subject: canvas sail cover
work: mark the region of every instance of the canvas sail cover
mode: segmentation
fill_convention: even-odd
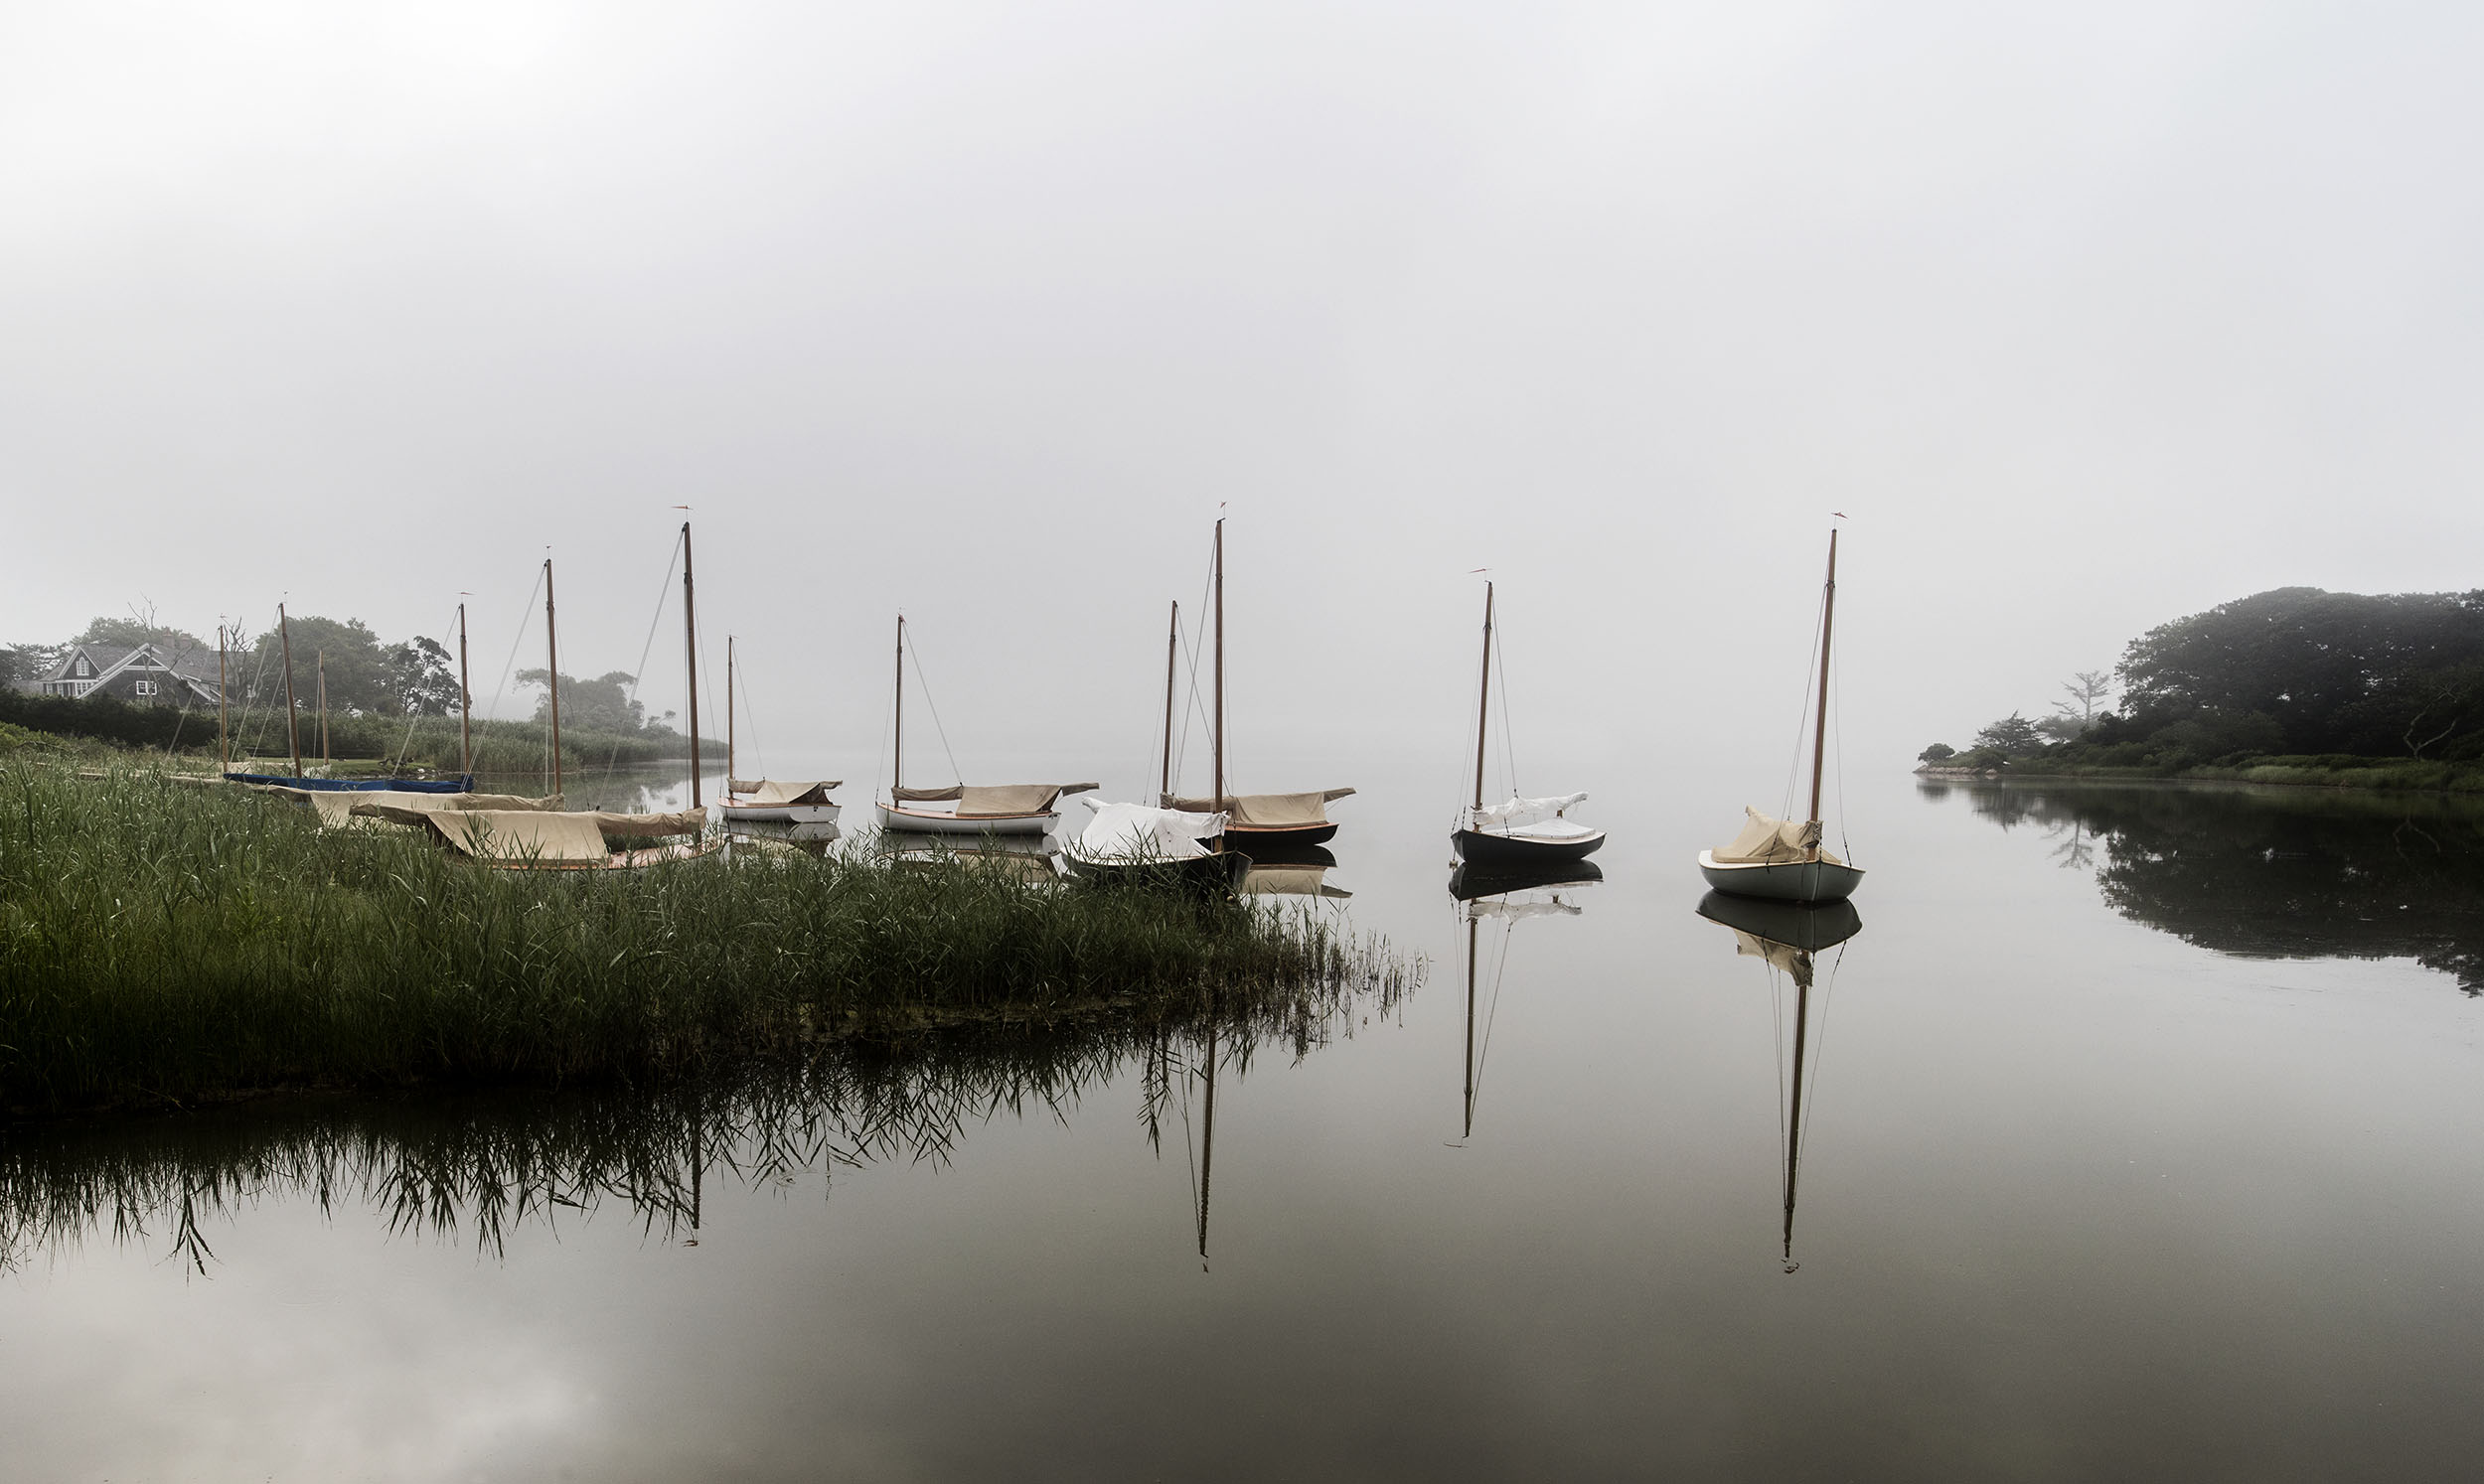
[[[1087,860],[1115,862],[1166,862],[1196,858],[1210,853],[1202,842],[1221,834],[1228,820],[1224,815],[1152,808],[1144,805],[1083,800],[1094,814],[1076,840],[1077,853]]]
[[[605,863],[610,850],[591,814],[527,811],[442,811],[419,816],[419,820],[461,853],[481,859],[512,861]]]
[[[432,814],[472,812],[561,812],[563,797],[556,795],[539,799],[520,796],[478,794],[446,795],[376,792],[344,796],[353,816],[418,826]],[[323,823],[327,822],[321,796],[313,795],[312,804],[323,809]]]
[[[1844,864],[1838,857],[1820,846],[1821,827],[1818,821],[1800,822],[1777,819],[1747,805],[1745,827],[1730,846],[1709,852],[1718,863],[1790,863],[1811,859],[1815,850],[1817,859],[1830,864]]]
[[[1810,954],[1793,946],[1761,937],[1741,929],[1735,929],[1738,956],[1762,958],[1773,967],[1787,972],[1798,986],[1806,987],[1812,982],[1813,962]]]
[[[728,780],[728,793],[733,796],[730,802],[744,806],[771,807],[827,805],[829,791],[841,786],[842,781],[826,781]]]
[[[1587,793],[1575,793],[1569,795],[1534,799],[1514,797],[1502,804],[1471,808],[1472,827],[1479,831],[1505,832],[1515,827],[1558,817],[1568,809],[1586,800]]]
[[[1350,898],[1352,892],[1324,882],[1325,866],[1311,864],[1263,865],[1254,863],[1246,872],[1239,889],[1244,895],[1295,895],[1336,899]]]
[[[1000,817],[1048,813],[1061,795],[1088,792],[1100,787],[1094,783],[1030,784],[999,786],[954,785],[940,789],[895,788],[891,792],[891,803],[957,801],[956,817]]]
[[[1354,794],[1352,787],[1305,793],[1248,795],[1230,795],[1223,801],[1232,824],[1267,827],[1302,827],[1328,823],[1323,805]],[[1166,807],[1182,812],[1203,813],[1217,811],[1217,801],[1197,798],[1167,798]]]

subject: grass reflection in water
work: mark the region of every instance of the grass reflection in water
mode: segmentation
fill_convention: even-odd
[[[293,1098],[202,1114],[24,1127],[0,1144],[0,1272],[99,1241],[158,1245],[201,1273],[214,1263],[214,1232],[264,1201],[313,1199],[325,1214],[367,1208],[397,1235],[469,1241],[497,1256],[513,1230],[620,1209],[652,1236],[697,1230],[707,1191],[719,1180],[752,1187],[878,1162],[947,1161],[973,1126],[1000,1116],[1070,1116],[1086,1099],[1136,1065],[1139,1120],[1152,1146],[1160,1140],[1183,1083],[1204,1067],[1210,1046],[1222,1076],[1245,1075],[1258,1054],[1302,1057],[1352,1029],[1358,1017],[1391,1012],[1408,985],[1392,972],[1259,991],[1206,991],[1178,1008],[1108,1007],[1074,1024],[954,1027],[890,1041],[846,1044],[654,1088]]]

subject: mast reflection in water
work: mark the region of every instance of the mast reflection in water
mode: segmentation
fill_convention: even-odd
[[[2409,959],[2454,977],[2468,995],[2484,994],[2484,805],[2428,796],[2242,786],[2026,784],[1952,786],[1926,782],[1919,791],[1936,802],[1959,794],[1974,813],[2007,829],[2033,825],[2058,839],[2055,853],[2065,867],[2092,870],[2105,902],[2123,916],[2202,948],[2241,957],[2283,959]]]
[[[1699,915],[1735,931],[1738,955],[1764,961],[1778,1007],[1782,1109],[1783,1222],[1781,1258],[1785,1274],[1799,1269],[1790,1252],[1802,1149],[1805,1095],[1817,1082],[1818,1052],[1810,1035],[1812,993],[1818,953],[1840,946],[1860,932],[1862,924],[1856,909],[1847,900],[1813,907],[1756,900],[1710,891],[1697,906]],[[1784,1077],[1784,982],[1790,979],[1795,991],[1792,1019],[1790,1078]],[[1820,986],[1820,1037],[1824,1041],[1830,996],[1841,952],[1831,962],[1828,984]]]
[[[1604,879],[1599,865],[1576,859],[1531,865],[1486,867],[1465,862],[1453,870],[1449,888],[1466,924],[1466,986],[1462,1139],[1472,1136],[1480,1077],[1506,966],[1509,942],[1517,921],[1533,917],[1578,916],[1584,911],[1575,899],[1580,890]],[[1478,965],[1482,951],[1479,926],[1486,918],[1500,923],[1501,931],[1492,955],[1490,993],[1478,1035]]]

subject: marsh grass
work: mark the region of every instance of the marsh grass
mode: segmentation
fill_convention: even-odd
[[[0,1110],[19,1117],[121,1105],[165,1107],[269,1088],[676,1077],[851,1036],[882,1036],[961,1022],[1059,1023],[1146,1006],[1161,1014],[1236,992],[1281,996],[1399,971],[1326,917],[1170,893],[1064,890],[994,869],[892,870],[863,856],[749,852],[623,873],[484,870],[407,830],[317,831],[309,813],[238,789],[182,787],[140,771],[91,780],[41,763],[0,765]]]

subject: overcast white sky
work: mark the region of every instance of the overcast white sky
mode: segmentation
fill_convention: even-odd
[[[1241,729],[1286,755],[1463,727],[1481,565],[1502,581],[1515,693],[1535,737],[1679,760],[1785,740],[1830,510],[1846,512],[1846,743],[1878,763],[2025,706],[2151,624],[2276,584],[2422,591],[2483,585],[2484,7],[2459,4],[1182,5],[12,4],[0,8],[0,637],[54,639],[141,600],[196,631],[292,608],[438,635],[467,590],[486,694],[546,546],[559,563],[565,669],[635,666],[680,513],[695,507],[708,644],[741,634],[772,739],[868,746],[882,724],[890,615],[912,616],[953,741],[1145,750],[1159,693],[1164,602],[1196,595],[1218,506],[1230,516],[1235,702]],[[647,684],[679,693],[679,647],[666,636]]]

